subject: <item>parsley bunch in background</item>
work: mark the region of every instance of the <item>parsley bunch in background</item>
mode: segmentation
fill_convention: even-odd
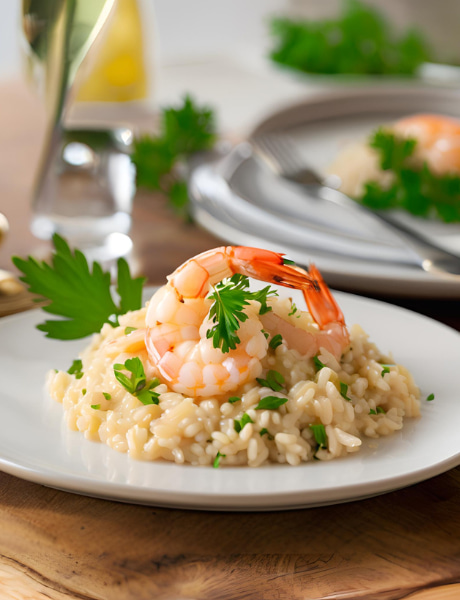
[[[317,21],[304,21],[281,18],[273,19],[271,23],[272,34],[276,39],[277,44],[271,55],[272,60],[284,66],[310,73],[333,74],[347,74],[412,75],[422,63],[431,59],[428,47],[422,36],[417,32],[412,30],[399,37],[393,32],[389,24],[378,11],[366,6],[355,0],[348,0],[341,15],[336,19]]]
[[[184,216],[187,214],[188,195],[186,182],[180,175],[178,167],[181,161],[185,160],[194,153],[211,149],[216,139],[215,119],[213,111],[208,107],[198,107],[188,94],[180,107],[163,109],[161,113],[160,130],[157,136],[145,135],[135,140],[131,159],[136,168],[136,182],[139,187],[163,192],[168,198],[171,205],[175,211]]]
[[[370,141],[370,146],[378,152],[381,170],[392,172],[393,180],[391,186],[384,186],[377,182],[371,181],[366,183],[363,196],[357,200],[371,208],[377,210],[395,208],[403,209],[416,216],[427,217],[434,215],[446,222],[460,222],[460,177],[455,173],[437,174],[432,172],[426,163],[418,165],[412,158],[417,145],[417,140],[399,138],[389,131],[380,128],[373,135]]]

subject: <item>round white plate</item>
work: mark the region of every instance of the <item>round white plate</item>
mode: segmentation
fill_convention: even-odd
[[[201,165],[191,176],[191,196],[195,219],[203,226],[229,243],[267,247],[286,252],[301,264],[316,262],[330,285],[351,290],[420,297],[460,298],[460,277],[440,277],[426,272],[414,264],[409,252],[400,241],[383,226],[362,217],[358,220],[344,209],[333,204],[323,205],[311,200],[295,186],[273,175],[267,167],[250,156],[245,160],[230,156],[216,164]],[[433,112],[460,117],[460,93],[456,90],[415,87],[407,88],[376,88],[341,90],[329,94],[311,98],[277,112],[258,125],[252,133],[287,133],[295,143],[306,164],[323,173],[347,144],[366,137],[380,125],[391,122],[409,114],[424,112]],[[448,224],[416,218],[402,213],[394,217],[447,250],[460,255],[460,224]]]
[[[40,310],[0,319],[0,381],[0,469],[24,479],[76,493],[122,501],[162,506],[212,510],[278,510],[338,503],[368,497],[413,484],[443,472],[460,464],[460,439],[458,432],[460,409],[457,380],[452,375],[460,363],[460,334],[437,322],[394,306],[342,293],[335,294],[344,311],[348,324],[359,322],[383,352],[393,351],[394,359],[410,369],[422,391],[422,399],[434,392],[436,400],[429,402],[422,400],[422,418],[406,420],[403,431],[367,444],[358,454],[328,462],[313,461],[300,466],[272,465],[259,468],[199,467],[161,462],[142,462],[131,459],[102,444],[85,440],[82,434],[68,430],[64,424],[62,406],[49,398],[44,388],[45,376],[50,368],[67,369],[86,341],[63,342],[46,339],[34,326],[44,319]]]

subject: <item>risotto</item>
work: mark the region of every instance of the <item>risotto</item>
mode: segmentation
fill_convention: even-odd
[[[81,355],[81,369],[74,374],[62,371],[49,373],[48,386],[52,398],[63,404],[67,426],[81,432],[88,439],[102,442],[137,459],[152,461],[159,459],[196,465],[247,465],[255,467],[268,463],[284,463],[295,465],[315,459],[329,460],[360,451],[364,438],[376,438],[389,435],[402,428],[404,417],[417,417],[420,413],[419,391],[408,371],[380,352],[358,324],[350,329],[349,343],[339,358],[322,346],[315,355],[307,358],[281,337],[264,331],[265,337],[277,342],[267,344],[266,353],[260,361],[260,376],[247,381],[231,392],[203,397],[177,392],[157,378],[159,371],[149,358],[148,350],[140,341],[127,342],[144,330],[148,307],[122,315],[118,328],[106,324]],[[132,357],[141,360],[147,382],[154,381],[155,403],[144,404],[137,396],[127,391],[116,376],[117,371]],[[274,297],[268,301],[272,312],[298,324],[304,320],[304,328],[316,326],[307,312],[293,311],[293,301]]]

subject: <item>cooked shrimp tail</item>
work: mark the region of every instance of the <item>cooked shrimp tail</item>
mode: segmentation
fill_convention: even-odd
[[[327,285],[324,281],[321,274],[315,265],[311,264],[309,268],[309,274],[313,279],[315,283],[315,291],[303,290],[304,295],[310,314],[322,329],[328,324],[332,322],[337,322],[344,323],[344,317],[340,308]]]

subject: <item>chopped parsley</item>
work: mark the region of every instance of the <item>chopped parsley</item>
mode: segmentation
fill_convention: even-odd
[[[377,406],[375,410],[370,408],[369,415],[386,414],[386,412],[381,406]]]
[[[265,435],[267,435],[267,439],[271,441],[274,440],[274,436],[270,434],[267,428],[262,428],[259,433],[259,434],[261,437]]]
[[[67,370],[67,373],[75,376],[76,379],[80,379],[82,378],[84,374],[82,370],[82,363],[81,359],[75,359],[72,363],[71,367]]]
[[[236,396],[232,396],[234,397],[230,397],[227,401],[228,403],[233,404],[237,402],[241,401],[241,398]]]
[[[218,451],[216,456],[213,462],[213,468],[218,468],[220,465],[220,459],[221,457],[225,458],[227,456],[224,454],[220,453],[220,451]]]
[[[288,316],[293,316],[298,310],[294,302],[292,302],[291,306],[291,310],[288,314]]]
[[[276,349],[277,347],[283,343],[283,339],[281,335],[282,334],[278,334],[274,336],[273,337],[269,343],[269,347],[272,349]]]
[[[316,370],[317,372],[326,366],[324,363],[322,363],[318,356],[314,356],[313,358],[313,362]]]
[[[115,364],[113,367],[115,376],[118,382],[130,393],[139,399],[144,405],[159,404],[159,394],[152,389],[160,384],[159,378],[154,378],[151,382],[147,382],[144,368],[142,362],[137,356],[126,360],[124,364]],[[129,372],[131,376],[127,376],[123,371]]]
[[[100,404],[95,404],[90,406],[92,407],[90,408],[97,410],[99,410],[101,406]]]
[[[293,260],[289,259],[284,256],[283,257],[283,264],[285,265],[289,265],[296,266],[296,264]]]
[[[343,382],[339,382],[340,387],[340,391],[339,389],[340,394],[346,401],[350,402],[352,401],[351,398],[348,397],[348,388],[349,386]]]
[[[435,397],[434,393],[432,393],[427,396],[426,401],[432,401],[436,398]]]
[[[126,327],[123,334],[128,335],[133,332],[137,330],[137,328],[133,327]]]
[[[262,386],[271,388],[274,391],[282,391],[284,388],[285,379],[282,374],[275,370],[269,370],[267,374],[266,379],[260,378],[256,378],[257,382]]]
[[[313,433],[315,441],[317,445],[316,451],[322,448],[327,449],[328,445],[328,440],[324,424],[310,424],[309,426]]]
[[[289,400],[286,398],[282,398],[275,396],[267,396],[262,398],[258,404],[255,408],[255,410],[265,410],[263,409],[271,410],[275,410],[277,409]]]
[[[86,388],[83,388],[82,390],[82,394],[83,396],[86,395],[87,391]]]
[[[381,367],[382,365],[381,377],[383,378],[385,374],[390,373],[390,366],[395,366],[393,365],[382,364]]]
[[[25,275],[20,278],[27,285],[30,292],[50,302],[43,307],[43,311],[65,318],[56,320],[48,320],[36,327],[46,333],[46,337],[63,340],[78,339],[100,331],[104,323],[109,323],[113,326],[118,325],[118,316],[132,310],[141,308],[141,297],[144,278],[131,279],[128,263],[121,257],[117,263],[117,293],[120,299],[117,306],[112,297],[110,272],[104,272],[100,264],[94,261],[91,272],[84,254],[76,249],[73,253],[65,240],[57,234],[53,234],[53,242],[55,250],[50,264],[38,261],[30,256],[25,260],[16,256],[12,258],[13,263]]]
[[[240,433],[247,423],[255,423],[247,413],[244,413],[241,419],[239,420],[234,419],[234,428],[237,433]]]
[[[103,395],[106,400],[111,400],[111,394],[106,392],[103,392]]]
[[[250,300],[260,302],[259,314],[264,314],[272,309],[267,304],[268,296],[276,296],[277,292],[268,286],[259,291],[251,292],[249,288],[249,278],[240,274],[235,274],[231,278],[223,280],[215,286],[213,292],[207,297],[214,300],[209,313],[209,317],[213,325],[206,333],[207,339],[213,339],[213,348],[220,348],[224,354],[235,348],[240,342],[237,332],[242,322],[246,321],[248,316],[244,311],[244,307],[249,305]]]

